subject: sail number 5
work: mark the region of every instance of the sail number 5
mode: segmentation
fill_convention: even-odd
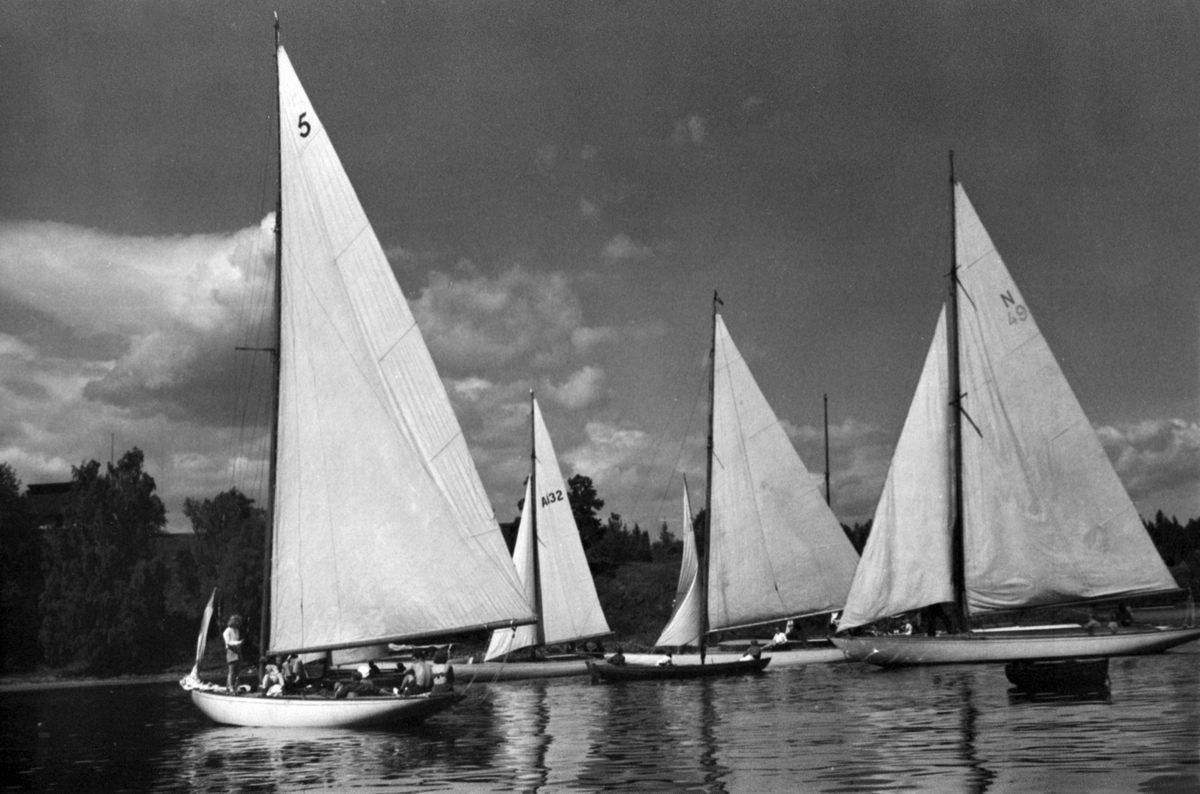
[[[561,490],[557,490],[544,495],[541,499],[541,506],[544,507],[556,502],[563,501],[564,497]]]
[[[1011,290],[1000,295],[1002,303],[1008,310],[1008,324],[1012,325],[1027,320],[1029,315],[1027,309],[1022,304],[1018,304],[1012,295]]]
[[[305,138],[311,133],[311,124],[305,120],[306,112],[300,114],[298,121],[298,128],[300,131],[300,137]]]

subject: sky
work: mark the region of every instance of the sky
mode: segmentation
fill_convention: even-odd
[[[234,350],[259,343],[275,193],[273,11],[279,11],[284,45],[358,193],[444,380],[499,521],[515,518],[528,462],[528,392],[535,389],[565,473],[589,475],[610,512],[655,533],[664,520],[677,533],[684,473],[696,505],[702,501],[707,357],[714,290],[730,332],[813,477],[824,477],[824,398],[827,394],[833,510],[845,524],[871,518],[945,293],[950,249],[948,155],[1141,515],[1200,516],[1200,10],[1185,2],[456,2],[67,2],[11,0],[0,5],[0,386],[0,456],[25,484],[70,480],[72,466],[141,448],[174,532],[189,529],[182,504],[236,487],[261,499],[264,411],[255,393],[262,355]]]

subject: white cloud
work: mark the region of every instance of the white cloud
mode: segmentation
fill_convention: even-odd
[[[607,259],[619,261],[643,259],[652,257],[652,250],[648,247],[637,243],[625,233],[619,233],[609,240],[604,249],[603,254]]]
[[[1181,491],[1192,496],[1192,509],[1200,512],[1200,423],[1178,419],[1142,421],[1138,423],[1098,427],[1097,433],[1116,470],[1134,503],[1148,503]]]
[[[601,368],[589,365],[573,373],[562,384],[547,383],[543,388],[549,397],[566,408],[576,410],[592,406],[604,396],[605,374]]]
[[[707,136],[706,126],[704,118],[696,114],[693,114],[677,121],[671,136],[673,142],[680,145],[686,144],[701,145]]]
[[[482,276],[454,279],[437,271],[431,275],[429,284],[411,304],[421,330],[440,368],[450,375],[461,372],[505,374],[519,363],[522,368],[544,369],[562,366],[574,355],[577,335],[592,336],[584,326],[581,305],[566,276],[560,273],[534,273],[515,267],[494,278]]]

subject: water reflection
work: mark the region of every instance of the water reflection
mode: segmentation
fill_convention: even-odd
[[[391,791],[522,792],[633,790],[738,794],[742,792],[1005,791],[1169,792],[1200,789],[1200,671],[1195,653],[1111,661],[1111,698],[1015,698],[1001,665],[884,671],[857,665],[820,665],[769,672],[758,678],[592,685],[586,679],[514,682],[472,689],[472,700],[416,729],[405,731],[273,731],[219,727],[202,719],[179,688],[159,685],[0,694],[0,767],[4,787],[42,790],[263,791],[380,789]]]

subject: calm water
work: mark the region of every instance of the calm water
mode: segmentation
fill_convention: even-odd
[[[920,791],[953,792],[1200,792],[1200,647],[1189,652],[1111,661],[1111,698],[1091,701],[1031,702],[1011,695],[1001,666],[968,666],[885,671],[847,663],[777,670],[746,679],[593,685],[585,679],[519,682],[471,688],[476,698],[414,730],[292,732],[218,727],[199,717],[186,693],[171,683],[0,693],[0,781],[7,790],[86,791],[270,791],[331,790],[507,792],[563,791],[826,792]]]

